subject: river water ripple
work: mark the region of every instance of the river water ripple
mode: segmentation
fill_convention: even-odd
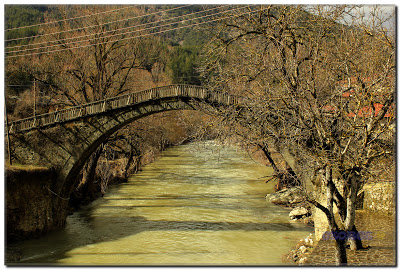
[[[253,161],[247,153],[230,146],[221,146],[211,141],[203,143],[189,144],[170,148],[155,162],[147,166],[140,172],[131,176],[128,182],[117,186],[111,187],[106,195],[68,217],[66,229],[51,233],[41,238],[18,243],[17,247],[22,253],[21,264],[60,265],[283,265],[282,256],[290,251],[299,239],[307,236],[313,229],[305,225],[290,222],[288,216],[290,210],[268,203],[264,198],[267,193],[273,192],[272,184],[265,184],[265,177],[272,175],[272,170]]]

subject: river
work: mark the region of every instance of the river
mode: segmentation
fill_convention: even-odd
[[[251,159],[247,153],[235,147],[219,145],[209,141],[202,143],[194,143],[170,148],[164,152],[161,157],[138,173],[131,176],[128,182],[110,188],[104,197],[100,198],[68,217],[65,229],[50,233],[40,238],[12,244],[11,248],[19,250],[22,257],[19,264],[62,265],[262,265],[283,265],[282,257],[289,252],[299,239],[304,238],[312,232],[312,228],[302,224],[290,222],[288,216],[290,210],[268,203],[264,198],[267,193],[273,192],[273,184],[265,184],[265,177],[272,175],[272,169],[261,165]]]

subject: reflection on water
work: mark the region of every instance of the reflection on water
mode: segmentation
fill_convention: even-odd
[[[125,265],[273,265],[282,264],[282,256],[294,246],[297,240],[308,235],[313,229],[301,224],[290,223],[288,216],[289,210],[266,202],[264,198],[265,194],[273,191],[272,186],[264,183],[264,179],[272,173],[271,169],[256,163],[247,154],[233,147],[222,147],[210,142],[198,144],[191,144],[170,148],[154,163],[144,168],[142,172],[132,176],[127,183],[111,188],[107,194],[90,205],[68,217],[65,230],[52,233],[40,239],[27,241],[17,244],[23,255],[22,263],[36,264]]]

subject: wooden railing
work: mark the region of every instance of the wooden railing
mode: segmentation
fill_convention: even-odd
[[[167,86],[159,87],[102,100],[73,107],[49,113],[37,115],[36,116],[22,119],[9,123],[8,132],[11,134],[26,131],[37,128],[49,126],[54,124],[67,122],[84,117],[98,114],[113,110],[127,107],[144,102],[171,97],[184,97],[203,100],[206,102],[210,102],[228,105],[237,104],[238,98],[228,94],[215,91],[211,91],[203,87],[191,85],[171,85]]]

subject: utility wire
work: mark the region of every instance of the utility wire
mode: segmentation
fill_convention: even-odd
[[[221,6],[209,9],[175,17],[169,18],[165,20],[160,20],[155,22],[151,22],[143,24],[132,26],[107,31],[101,33],[104,34],[112,32],[113,33],[132,28],[136,28],[147,25],[156,24],[160,22],[164,22],[193,15],[195,14],[202,13],[223,7]],[[58,46],[62,46],[79,43],[87,41],[93,41],[99,38],[94,39],[86,39],[59,44],[44,46],[39,46],[41,47],[19,50],[14,50],[5,53],[12,53],[30,51]],[[203,17],[194,18],[189,20],[185,20],[171,23],[157,26],[149,27],[143,29],[112,35],[105,36],[101,38],[106,38],[114,36],[128,34],[136,32],[139,32],[170,25],[192,20],[199,19],[207,16],[201,16]],[[31,45],[35,45],[42,44],[51,43],[86,37],[97,35],[99,33],[91,33],[93,34],[84,35],[77,37],[73,37],[62,39],[45,42],[32,44]],[[208,16],[219,14],[220,13],[215,13]],[[29,46],[28,44],[24,46]]]
[[[132,7],[134,6],[129,6],[127,7],[119,8],[114,10],[106,11],[92,14],[80,16],[72,18],[65,19],[43,23],[36,24],[32,25],[23,26],[9,29],[5,29],[5,31],[9,31],[21,29],[33,27],[44,25],[57,23],[60,22],[74,20],[97,15],[102,14],[119,11],[120,10],[127,9]]]
[[[126,38],[119,39],[118,41],[121,41],[125,40],[138,38],[152,35],[159,34],[176,30],[189,27],[217,21],[225,19],[225,16],[224,18],[220,18],[203,22],[197,23],[165,30],[161,30],[157,32],[149,33],[135,36]],[[104,44],[108,43],[110,41],[105,41],[107,42],[103,42],[91,44],[80,46],[55,50],[43,52],[38,52],[34,53],[22,54],[9,56],[5,56],[8,58],[13,58],[23,56],[27,56],[40,54],[44,54],[63,51],[67,50],[71,50],[81,48]],[[239,14],[236,17],[239,16],[256,12],[262,10],[260,9],[258,10],[250,11]],[[242,9],[244,7],[240,8],[239,8],[222,12],[219,13],[225,13],[231,11],[233,11],[238,9]],[[106,36],[108,37],[119,36],[123,34],[117,34],[119,35]],[[212,16],[216,14],[204,16],[202,17]],[[165,26],[167,25],[161,25],[163,26],[158,26],[160,27]],[[229,16],[228,18],[232,17],[236,16]],[[172,24],[176,24],[178,22],[176,22]],[[196,19],[203,18],[201,17],[200,17]],[[188,21],[190,20],[186,20],[184,21]],[[134,31],[132,32],[136,32],[138,31]],[[189,19],[192,20],[194,19]]]
[[[128,18],[118,20],[100,24],[96,25],[87,26],[85,27],[67,30],[56,32],[27,37],[17,38],[13,39],[5,40],[5,42],[21,40],[28,39],[36,38],[45,36],[58,34],[62,33],[66,33],[74,31],[82,30],[95,27],[102,26],[114,23],[126,21],[145,17],[157,14],[174,10],[186,7],[192,5],[185,5],[165,10],[151,13],[144,15],[136,16]],[[28,45],[16,45],[18,46],[8,47],[9,48],[19,47],[26,46],[30,46]],[[70,19],[66,19],[64,20],[68,20]]]

